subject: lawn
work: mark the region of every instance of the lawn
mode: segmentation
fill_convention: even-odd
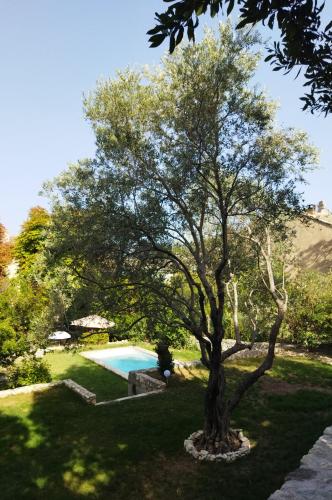
[[[110,400],[127,396],[128,393],[127,382],[119,376],[95,363],[81,356],[78,352],[61,351],[46,353],[45,360],[49,366],[53,380],[60,380],[69,378],[96,394],[98,401]],[[175,359],[186,361],[199,358],[199,352],[194,350],[174,350],[173,353]],[[114,347],[121,347],[123,344],[114,344],[112,347],[109,343],[104,345],[88,345],[82,350],[101,349],[108,349]],[[146,349],[153,350],[155,347],[151,344],[141,342],[135,344]]]
[[[45,359],[50,369],[53,380],[71,379],[97,395],[97,401],[109,400],[127,396],[128,392],[127,381],[110,371],[93,362],[88,360],[79,354],[63,351],[46,354]]]
[[[232,425],[243,429],[254,447],[250,455],[232,464],[212,464],[193,461],[183,450],[183,440],[192,432],[200,428],[202,423],[204,390],[207,374],[204,369],[182,369],[183,378],[174,379],[166,393],[115,405],[100,407],[90,407],[64,387],[55,388],[46,393],[17,396],[0,400],[0,457],[1,499],[95,499],[135,499],[165,500],[173,497],[183,499],[264,500],[281,485],[286,474],[297,467],[301,459],[332,420],[332,395],[331,391],[332,367],[311,361],[289,358],[277,361],[272,374],[253,388],[236,412]],[[227,370],[234,380],[257,360],[228,363]],[[266,380],[277,384],[270,394],[266,392]],[[306,376],[305,386],[301,387],[303,372]]]

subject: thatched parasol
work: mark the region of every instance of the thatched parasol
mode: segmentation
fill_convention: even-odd
[[[94,329],[107,329],[111,328],[116,324],[113,322],[109,321],[106,319],[100,316],[96,315],[92,315],[72,321],[70,325],[83,328]]]

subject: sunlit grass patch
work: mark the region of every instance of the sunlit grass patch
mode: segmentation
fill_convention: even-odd
[[[126,381],[114,373],[83,357],[79,353],[62,351],[60,352],[48,353],[45,357],[48,364],[49,364],[53,380],[61,380],[69,378],[86,388],[97,395],[97,401],[108,400],[114,399],[126,396],[128,392]]]

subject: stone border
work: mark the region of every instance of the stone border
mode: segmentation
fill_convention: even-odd
[[[157,370],[155,368],[149,369],[136,370],[128,372],[128,396],[133,396],[147,393],[156,392],[156,391],[161,392],[166,389],[166,383],[161,380],[152,377],[148,374]]]
[[[71,379],[65,379],[64,381],[63,379],[63,384],[68,388],[80,396],[85,402],[89,404],[96,405],[96,394],[91,392]]]
[[[0,398],[3,398],[22,394],[26,394],[36,392],[42,392],[52,387],[62,385],[64,381],[54,381],[56,382],[35,384],[19,387],[12,389],[1,390],[0,393]]]
[[[174,367],[181,368],[194,367],[202,365],[202,362],[199,360],[186,361],[182,361],[174,360]]]
[[[332,499],[332,426],[326,428],[322,436],[316,442],[307,455],[303,457],[299,468],[287,476],[285,481],[281,488],[273,493],[268,500],[298,500],[321,499]]]
[[[0,391],[0,398],[3,398],[23,394],[36,393],[45,391],[53,387],[57,386],[64,385],[72,391],[79,395],[81,398],[89,404],[96,405],[96,395],[77,383],[71,379],[65,379],[63,380],[57,381],[49,383],[35,384]]]
[[[96,403],[96,394],[91,392],[71,379],[66,379],[49,383],[35,384],[19,387],[14,389],[0,390],[0,399],[12,396],[23,394],[36,393],[45,391],[53,387],[63,385],[75,393],[88,404],[95,406],[99,406],[122,402],[130,400],[164,392],[164,388],[161,388],[138,394],[123,397],[112,400],[108,400]],[[157,382],[164,383],[145,375],[147,377]]]
[[[224,461],[227,463],[233,462],[239,458],[249,454],[251,450],[250,446],[250,442],[248,438],[244,437],[241,429],[234,429],[234,431],[238,431],[240,440],[242,444],[240,448],[234,452],[230,452],[217,454],[212,454],[205,450],[198,451],[194,445],[194,440],[198,438],[203,434],[203,430],[200,430],[193,433],[184,441],[184,445],[185,451],[191,455],[196,459],[203,461],[218,461],[216,462]]]
[[[156,390],[143,393],[125,397],[119,398],[112,400],[104,401],[96,403],[95,406],[103,406],[118,403],[127,401],[144,397],[149,396],[155,394],[159,394],[164,392],[163,388],[160,390]]]

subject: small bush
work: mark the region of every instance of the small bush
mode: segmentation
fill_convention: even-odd
[[[33,359],[28,358],[16,365],[11,366],[8,370],[7,377],[8,375],[8,387],[13,388],[39,383],[46,383],[51,381],[51,376],[48,365],[44,361],[37,359],[31,358]]]
[[[108,343],[109,339],[109,335],[106,333],[95,333],[86,337],[84,336],[88,334],[84,334],[78,339],[80,343],[87,344],[103,344]]]
[[[4,366],[12,364],[15,359],[23,354],[27,350],[28,346],[26,339],[24,335],[18,333],[11,325],[9,319],[0,321],[0,365]]]
[[[323,344],[332,344],[332,273],[323,274],[315,271],[308,271],[298,275],[293,281],[289,287],[289,303],[285,328],[285,339],[308,348],[315,348]]]
[[[157,345],[155,349],[156,354],[157,352],[158,358],[158,368],[159,372],[163,377],[164,375],[164,371],[169,370],[172,374],[174,370],[174,366],[173,357],[169,350],[169,344],[164,341],[160,341]]]

